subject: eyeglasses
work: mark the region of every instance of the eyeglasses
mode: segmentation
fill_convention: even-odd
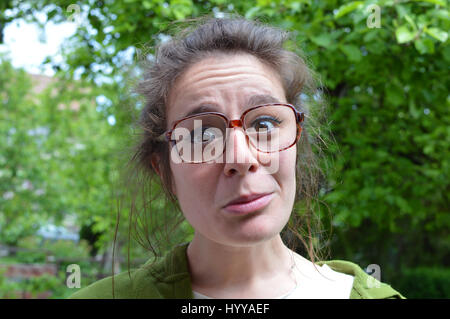
[[[241,127],[245,134],[247,142],[259,151],[265,153],[279,152],[289,148],[296,144],[300,137],[302,129],[300,124],[304,119],[304,113],[297,111],[294,106],[287,104],[273,103],[253,107],[245,111],[238,120],[229,120],[224,114],[217,112],[206,112],[189,116],[176,121],[171,129],[162,134],[158,140],[170,142],[175,148],[176,152],[182,161],[188,163],[201,163],[213,161],[222,156],[224,151],[230,129]]]

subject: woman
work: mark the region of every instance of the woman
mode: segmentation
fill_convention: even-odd
[[[312,243],[301,236],[311,260],[305,258],[286,246],[280,234],[285,227],[296,233],[297,221],[312,212],[311,203],[317,190],[316,174],[317,170],[308,140],[308,114],[305,119],[306,106],[299,102],[301,93],[314,93],[314,83],[310,71],[299,56],[282,48],[287,38],[285,32],[239,18],[227,19],[210,19],[193,29],[188,30],[160,46],[141,86],[141,91],[146,98],[146,106],[141,115],[141,123],[146,135],[133,158],[151,174],[157,174],[168,196],[176,201],[183,215],[195,231],[192,241],[175,247],[162,259],[147,264],[137,270],[104,279],[75,293],[72,298],[361,298],[402,298],[400,294],[387,285],[374,280],[355,264],[343,261],[316,262]],[[303,203],[303,215],[292,211],[296,199]]]

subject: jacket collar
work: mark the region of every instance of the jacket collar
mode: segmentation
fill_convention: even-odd
[[[193,298],[192,289],[187,256],[187,248],[190,242],[186,242],[175,247],[162,258],[155,262],[148,261],[141,270],[146,270],[138,276],[137,298],[144,298],[154,296],[156,292],[161,298],[178,299],[186,299]],[[388,285],[375,280],[374,278],[366,273],[357,265],[351,262],[339,260],[317,262],[318,265],[326,264],[332,269],[338,272],[345,273],[354,276],[354,281],[350,297],[351,299],[356,298],[370,299],[374,298],[378,299],[385,298],[404,298],[401,294]],[[155,280],[150,283],[148,281],[152,276]],[[156,287],[157,292],[153,291]]]
[[[187,247],[189,244],[188,242],[176,246],[163,257],[157,260],[150,260],[141,268],[142,272],[138,276],[137,284],[138,298],[144,298],[155,295],[154,287],[161,298],[168,299],[184,299],[193,298],[188,262],[187,255]]]

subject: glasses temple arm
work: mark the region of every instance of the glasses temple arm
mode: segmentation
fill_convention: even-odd
[[[169,134],[171,133],[171,129],[170,131],[167,131],[163,133],[159,136],[156,139],[156,141],[162,142],[166,142],[169,141]]]

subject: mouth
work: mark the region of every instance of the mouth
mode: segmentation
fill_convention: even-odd
[[[254,194],[240,197],[230,202],[224,206],[224,210],[234,215],[242,215],[251,213],[262,209],[269,204],[273,197],[273,193],[265,193],[263,194]]]

